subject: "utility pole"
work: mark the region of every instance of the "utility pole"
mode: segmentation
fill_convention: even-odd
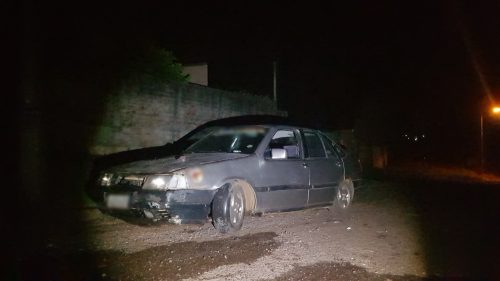
[[[273,61],[273,100],[276,105],[277,105],[277,65],[276,61]]]
[[[484,173],[484,134],[483,113],[481,110],[480,121],[480,164],[481,174]]]
[[[485,155],[484,135],[484,119],[486,111],[483,111],[483,108],[480,113],[480,158],[481,164],[480,162],[481,168],[481,173],[484,173],[485,159]],[[489,107],[488,112],[490,113],[489,114],[485,116],[492,118],[497,117],[497,119],[500,115],[500,106],[496,106],[494,105]]]

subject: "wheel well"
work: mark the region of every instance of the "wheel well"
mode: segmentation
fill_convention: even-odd
[[[245,211],[250,212],[254,210],[256,206],[256,195],[254,190],[252,186],[247,182],[243,180],[234,180],[233,182],[241,186],[243,190],[245,198]]]

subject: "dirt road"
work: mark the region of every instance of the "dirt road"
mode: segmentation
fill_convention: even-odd
[[[71,276],[73,280],[288,280],[423,280],[427,278],[455,277],[476,279],[477,268],[470,269],[460,263],[469,260],[451,256],[483,254],[482,249],[465,253],[451,251],[456,245],[444,241],[453,239],[444,238],[434,227],[443,228],[438,221],[430,227],[422,222],[429,221],[430,216],[440,218],[444,213],[447,221],[446,211],[435,214],[436,206],[418,196],[409,199],[402,193],[393,191],[403,188],[397,184],[372,181],[357,191],[357,199],[348,215],[343,216],[333,213],[328,207],[287,213],[265,214],[261,217],[246,217],[242,230],[235,234],[220,235],[211,224],[199,225],[140,224],[127,222],[101,213],[95,209],[84,210],[81,222],[85,231],[72,234],[71,238],[47,240],[43,255],[49,257],[41,268],[58,268],[57,276]],[[488,243],[496,240],[495,231],[489,236],[481,237]],[[445,234],[453,230],[455,219],[444,227]],[[466,232],[463,239],[478,238]],[[406,188],[406,193],[413,193],[412,189]]]
[[[309,271],[315,272],[319,266],[323,271],[329,268],[349,272],[352,280],[358,275],[367,275],[371,281],[376,274],[410,275],[423,276],[425,272],[415,227],[411,219],[414,214],[411,208],[393,202],[389,205],[378,205],[357,201],[348,215],[340,216],[328,208],[322,208],[286,213],[265,214],[261,217],[246,217],[243,229],[236,234],[224,235],[217,233],[211,224],[199,225],[171,225],[167,224],[137,225],[101,213],[95,209],[85,210],[83,222],[86,226],[85,238],[81,237],[73,241],[88,241],[87,245],[81,249],[96,254],[96,265],[103,279],[130,280],[258,280],[282,278],[292,273],[296,277],[302,274],[306,280]],[[63,247],[83,247],[76,244],[69,243]]]

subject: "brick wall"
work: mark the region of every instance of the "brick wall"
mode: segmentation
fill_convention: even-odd
[[[178,85],[164,85],[153,88],[125,88],[118,94],[112,95],[107,98],[104,113],[95,126],[95,136],[89,144],[89,152],[94,155],[101,155],[138,148],[162,145],[168,142],[174,141],[199,125],[211,120],[240,115],[258,114],[287,115],[282,111],[278,111],[271,99],[243,93],[235,93],[193,84],[180,84]]]

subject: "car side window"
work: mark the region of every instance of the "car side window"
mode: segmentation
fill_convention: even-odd
[[[315,132],[307,131],[303,131],[303,136],[305,148],[305,154],[306,158],[313,158],[324,157],[326,156],[324,148],[322,143],[319,137]]]
[[[320,134],[320,136],[322,140],[325,147],[325,150],[328,158],[334,157],[339,158],[339,156],[336,152],[332,143],[332,141],[322,134]]]
[[[274,160],[273,153],[279,152],[284,154],[282,159],[296,159],[300,158],[300,152],[298,139],[296,133],[292,130],[278,130],[274,135],[269,143],[269,144],[265,151],[265,158],[273,158]]]

